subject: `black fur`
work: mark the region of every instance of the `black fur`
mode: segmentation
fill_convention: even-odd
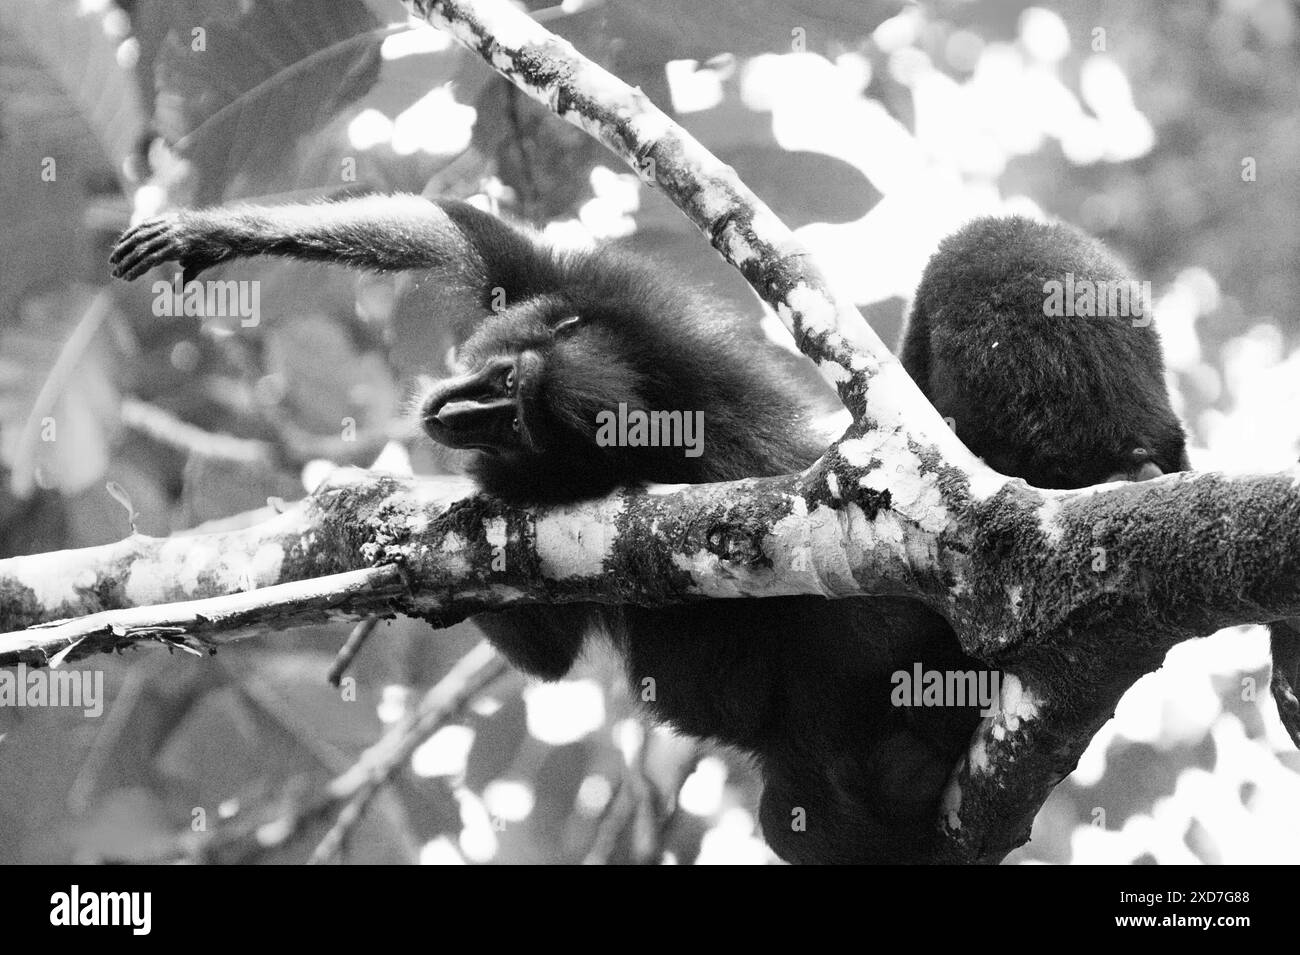
[[[466,316],[477,327],[460,352],[467,374],[434,387],[424,406],[426,428],[443,442],[484,449],[472,467],[487,490],[516,501],[571,500],[597,494],[627,481],[703,482],[788,473],[809,465],[822,450],[808,428],[808,408],[766,354],[740,344],[729,318],[647,267],[614,252],[559,253],[531,234],[461,204],[392,196],[293,210],[207,210],[142,224],[124,237],[112,259],[129,278],[169,258],[200,265],[240,255],[272,252],[374,268],[433,268],[445,280],[478,286],[485,307],[500,290],[499,310]],[[759,816],[766,839],[784,859],[799,862],[921,861],[935,837],[939,796],[980,718],[972,707],[901,708],[891,705],[892,675],[899,670],[975,670],[945,620],[919,603],[896,597],[833,601],[803,596],[762,600],[727,600],[666,609],[569,605],[517,609],[478,617],[483,630],[517,666],[547,679],[568,673],[590,631],[609,631],[638,692],[653,681],[652,713],[686,732],[739,747],[755,757],[765,781]],[[1183,461],[1182,435],[1164,394],[1159,348],[1151,334],[1093,321],[1042,319],[1042,278],[1068,270],[1100,278],[1119,271],[1101,247],[1070,230],[1018,220],[981,220],[946,242],[925,274],[904,348],[906,366],[943,412],[957,417],[962,438],[997,467],[1045,486],[1074,487],[1135,466],[1135,448],[1171,471]],[[596,413],[631,408],[704,412],[704,453],[690,458],[679,448],[597,447]]]
[[[1045,313],[1045,282],[1064,282],[1068,272],[1078,280],[1127,282],[1133,277],[1099,242],[1068,226],[1015,217],[978,219],[944,241],[924,272],[900,354],[905,367],[943,416],[953,419],[959,438],[994,469],[1046,488],[1083,487],[1119,477],[1135,478],[1188,469],[1183,428],[1170,407],[1159,340],[1153,325],[1140,316],[1050,316]]]

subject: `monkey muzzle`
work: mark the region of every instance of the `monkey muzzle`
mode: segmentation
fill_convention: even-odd
[[[424,430],[438,443],[451,448],[476,450],[495,454],[523,448],[520,417],[518,372],[514,358],[503,356],[491,359],[473,373],[437,383],[425,398],[421,411]]]

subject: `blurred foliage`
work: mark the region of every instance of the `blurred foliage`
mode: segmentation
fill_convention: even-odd
[[[269,497],[298,499],[324,465],[371,463],[389,440],[408,441],[391,427],[414,375],[440,372],[460,302],[413,276],[359,277],[340,269],[259,261],[239,266],[264,287],[262,323],[154,317],[148,283],[108,283],[106,251],[130,218],[171,206],[255,198],[267,202],[396,190],[461,197],[535,222],[557,241],[610,240],[658,257],[673,281],[708,287],[730,309],[760,319],[745,326],[755,348],[780,348],[804,385],[834,402],[741,278],[714,256],[669,201],[622,171],[586,134],[559,122],[434,30],[407,27],[397,2],[350,0],[325,6],[293,0],[5,0],[0,14],[0,194],[0,556],[112,542],[128,532],[127,513],[104,486],[120,485],[146,534],[258,519]],[[1300,446],[1300,354],[1295,323],[1300,54],[1295,7],[1283,0],[1074,2],[1056,12],[1018,2],[863,3],[859,0],[729,0],[717,3],[529,0],[535,15],[626,81],[640,86],[744,178],[800,236],[886,338],[898,335],[906,300],[937,240],[973,214],[1038,211],[1079,223],[1112,243],[1153,286],[1174,389],[1194,436],[1197,466],[1270,468],[1293,462]],[[345,627],[312,628],[237,647],[206,663],[154,653],[102,663],[111,702],[98,720],[75,711],[0,709],[0,862],[142,857],[196,825],[277,818],[341,772],[478,638],[471,624],[433,635],[422,622],[385,623],[355,663],[356,696],[340,696],[322,678]],[[512,676],[427,742],[346,843],[351,862],[771,861],[754,828],[755,781],[743,759],[644,724],[607,656],[597,653],[564,683],[539,687]],[[1142,679],[1040,816],[1019,861],[1295,861],[1300,850],[1288,810],[1300,795],[1299,764],[1266,698],[1267,651],[1261,633],[1241,628],[1176,648],[1163,671]],[[451,457],[417,441],[407,447],[419,472],[454,469]],[[310,837],[267,861],[300,861],[315,844]]]

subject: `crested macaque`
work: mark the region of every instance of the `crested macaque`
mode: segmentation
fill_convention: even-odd
[[[708,482],[791,473],[811,465],[824,450],[810,423],[810,403],[778,369],[773,357],[741,343],[726,312],[646,263],[614,250],[559,251],[531,232],[462,203],[394,196],[285,207],[233,207],[172,214],[145,221],[124,234],[111,258],[116,274],[130,280],[165,262],[179,262],[188,275],[238,256],[272,254],[378,269],[421,269],[477,300],[459,356],[466,373],[431,386],[419,407],[424,429],[438,443],[472,452],[471,470],[486,491],[514,502],[574,501],[638,482]],[[751,753],[763,777],[760,825],[774,852],[792,863],[924,862],[937,839],[939,798],[981,718],[976,705],[896,706],[891,701],[895,673],[977,671],[943,617],[919,602],[899,597],[837,599],[794,597],[709,601],[667,609],[571,604],[514,608],[474,618],[499,649],[524,671],[549,680],[567,674],[592,633],[608,635],[652,715],[682,731]],[[924,274],[902,348],[904,365],[969,446],[998,469],[1044,487],[1070,488],[1116,478],[1141,479],[1187,467],[1183,430],[1170,409],[1155,330],[1126,318],[1045,318],[1044,282],[1072,275],[1101,281],[1128,277],[1100,244],[1069,228],[1013,218],[977,220],[946,240]],[[681,447],[613,445],[597,440],[599,416],[619,408],[704,413],[703,454],[688,457]]]
[[[1146,304],[1137,295],[1125,297],[1128,314],[1111,314],[1106,289],[1132,286],[1131,275],[1100,242],[1069,226],[1013,217],[978,219],[943,241],[924,271],[904,337],[901,357],[905,368],[967,446],[994,469],[1042,488],[1075,488],[1116,480],[1144,480],[1189,468],[1184,431],[1169,403],[1160,344]],[[1051,314],[1048,307],[1052,283],[1067,284],[1101,289],[1092,314]]]

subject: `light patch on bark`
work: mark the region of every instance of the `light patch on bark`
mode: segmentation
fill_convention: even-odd
[[[262,544],[254,554],[249,563],[249,577],[255,586],[259,581],[275,583],[279,581],[284,558],[284,550],[280,545],[268,542]]]
[[[448,531],[438,546],[444,556],[441,562],[441,569],[445,573],[468,576],[474,568],[467,556],[469,544],[468,540],[456,532]]]
[[[555,580],[599,575],[603,570],[605,560],[610,556],[616,536],[615,522],[625,508],[622,497],[585,502],[568,507],[557,508],[536,524],[536,548],[543,574]]]
[[[836,511],[844,541],[846,560],[850,568],[863,566],[867,563],[869,556],[876,553],[876,548],[886,543],[896,543],[891,532],[898,522],[887,524],[879,521],[879,514],[875,523],[870,522],[862,508],[855,504],[849,504]]]
[[[795,326],[795,313],[800,314],[802,329],[809,335],[833,334],[838,332],[837,310],[834,303],[821,291],[804,284],[798,284],[788,292],[785,302],[778,305],[778,313],[787,327],[793,330]]]
[[[845,516],[841,511],[820,505],[809,514],[805,500],[797,497],[792,503],[792,513],[775,523],[763,549],[771,558],[776,579],[793,583],[803,578],[813,583],[821,594],[828,597],[857,593],[861,590],[852,572],[853,566],[847,548]],[[857,511],[858,529],[864,534],[870,534],[861,508],[852,508]]]
[[[480,600],[485,604],[496,607],[525,600],[529,596],[524,590],[508,584],[500,583],[491,583],[486,585],[467,588],[459,588],[456,593],[457,598]]]
[[[899,361],[887,360],[878,366],[868,394],[867,413],[880,430],[902,429],[907,424],[916,425],[920,417],[912,413],[918,404],[905,398],[909,393],[920,394]]]
[[[741,267],[760,258],[759,250],[747,240],[746,236],[737,229],[729,229],[725,239],[725,243],[727,256],[737,267]],[[790,323],[786,321],[786,327],[790,328]]]
[[[1035,514],[1040,528],[1047,542],[1051,544],[1059,544],[1063,537],[1064,529],[1057,520],[1061,507],[1061,500],[1059,496],[1047,492],[1042,503]]]
[[[644,485],[644,490],[647,495],[654,496],[665,496],[682,491],[692,486],[688,484],[665,484],[651,483]]]
[[[484,528],[485,541],[494,549],[504,549],[508,542],[508,528],[506,520],[500,517],[492,517],[485,521]]]
[[[672,555],[672,561],[677,568],[691,575],[692,579],[695,583],[694,592],[709,597],[727,598],[745,596],[753,593],[753,588],[745,577],[734,575],[719,557],[709,551],[701,549],[690,555],[676,554]]]
[[[227,560],[223,562],[220,548],[210,541],[199,536],[165,541],[153,557],[142,555],[131,563],[124,587],[125,596],[130,606],[144,606],[165,602],[169,599],[167,591],[175,587],[190,595],[197,593],[200,573],[212,573],[215,592],[233,592],[242,589],[238,575]]]
[[[969,462],[966,466],[971,497],[976,501],[988,500],[998,494],[1006,485],[1012,479],[1000,474],[987,466],[983,461],[969,452],[959,441],[956,448],[942,448],[941,450],[948,460],[956,463]]]
[[[629,124],[637,141],[648,144],[660,142],[664,136],[668,134],[671,124],[667,117],[659,110],[647,110],[634,117]]]
[[[1020,728],[1020,722],[1038,719],[1042,703],[1013,673],[1003,673],[1001,683],[1000,715],[996,718],[1004,719],[1009,732],[1017,732]]]
[[[1019,618],[1022,606],[1023,588],[1019,585],[1009,585],[1005,588],[1008,598],[1008,604],[1011,612],[1014,617]]]
[[[13,576],[17,584],[31,589],[40,607],[45,608],[57,607],[64,602],[77,605],[81,599],[80,590],[92,588],[96,584],[97,575],[93,566],[84,567],[74,574],[68,573],[62,551],[26,558],[16,566],[22,569]]]
[[[881,463],[858,479],[861,487],[890,494],[890,510],[901,515],[928,533],[937,533],[946,528],[951,519],[938,485],[937,474],[920,472],[905,434],[900,431],[872,431],[862,437],[840,443],[840,452],[851,465],[865,470],[874,459]]]
[[[427,532],[430,527],[430,520],[441,516],[451,506],[471,496],[478,489],[473,479],[463,475],[440,476],[437,481],[419,481],[412,484],[411,498],[414,505],[409,524],[411,535],[418,536]]]
[[[991,767],[991,761],[988,749],[988,736],[982,725],[975,735],[968,753],[968,762],[971,776],[982,775],[990,771]]]
[[[962,800],[962,792],[957,780],[963,767],[959,764],[956,771],[950,779],[941,797],[940,809],[948,828],[953,831],[959,831],[962,827],[960,812]]]

